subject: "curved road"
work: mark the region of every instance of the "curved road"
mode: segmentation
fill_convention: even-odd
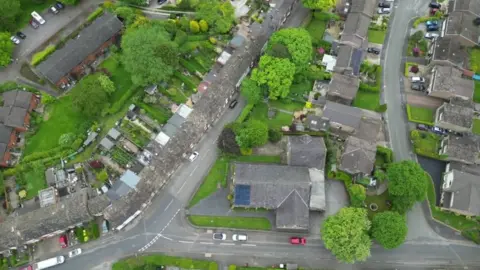
[[[184,209],[196,187],[207,173],[216,158],[216,139],[219,135],[224,124],[235,119],[241,110],[243,101],[235,109],[227,112],[198,145],[200,156],[195,162],[183,165],[155,200],[150,208],[123,231],[82,246],[84,251],[81,256],[67,260],[65,264],[55,269],[81,270],[86,269],[110,269],[112,263],[122,257],[151,252],[160,252],[182,256],[202,258],[209,254],[223,266],[233,263],[239,264],[266,265],[284,262],[296,262],[303,266],[314,268],[326,267],[334,269],[436,269],[448,266],[448,269],[480,269],[479,248],[472,244],[448,241],[440,237],[428,226],[424,214],[418,205],[410,214],[408,221],[410,231],[406,243],[397,249],[388,251],[376,245],[372,249],[372,257],[366,262],[352,266],[338,264],[329,251],[325,249],[318,235],[309,237],[309,241],[306,247],[291,246],[288,242],[289,234],[265,232],[248,232],[250,241],[241,244],[230,241],[213,242],[211,232],[192,228],[185,220]],[[403,0],[396,6],[390,29],[389,45],[385,49],[384,66],[385,98],[388,108],[386,115],[392,143],[397,160],[412,159],[403,107],[400,80],[402,72],[401,63],[409,19],[426,9],[427,0]],[[228,231],[229,240],[232,232]]]

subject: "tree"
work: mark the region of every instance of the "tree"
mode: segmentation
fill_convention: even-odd
[[[79,1],[77,0],[61,0],[59,1],[67,5],[74,5]]]
[[[352,206],[359,207],[363,206],[363,203],[366,198],[366,192],[365,187],[359,184],[354,184],[350,186],[348,191],[350,196]]]
[[[194,33],[198,33],[200,31],[200,27],[198,22],[194,20],[192,20],[191,22],[190,20],[189,27],[191,32]]]
[[[135,20],[136,17],[135,10],[129,7],[123,6],[116,8],[114,12],[116,13],[115,14],[123,19],[124,19],[125,24],[128,25],[132,24]]]
[[[199,19],[206,21],[208,25],[213,26],[215,31],[219,33],[226,33],[232,28],[235,17],[235,10],[230,1],[208,0],[200,1],[196,8],[196,14]]]
[[[269,129],[268,134],[268,138],[270,142],[274,143],[278,142],[282,139],[283,135],[283,134],[280,130],[276,129]]]
[[[286,28],[276,32],[272,35],[268,44],[268,51],[272,51],[274,49],[279,50],[278,45],[282,45],[286,47],[293,63],[297,66],[297,70],[301,69],[306,67],[312,59],[312,42],[311,37],[308,31],[303,28]]]
[[[259,85],[267,85],[269,92],[269,98],[272,99],[285,98],[289,93],[295,71],[295,65],[287,59],[277,58],[267,55],[263,55],[260,59],[258,67],[252,71],[251,79]]]
[[[405,160],[400,162],[396,162],[389,165],[387,169],[387,177],[389,181],[389,193],[391,197],[394,210],[403,213],[411,209],[416,201],[422,201],[425,197],[427,186],[428,177],[425,172],[419,164],[409,160]]]
[[[110,78],[103,74],[100,74],[97,79],[98,79],[100,85],[104,91],[108,94],[115,92],[115,87],[114,83],[110,80]]]
[[[11,61],[14,45],[10,39],[10,34],[7,32],[0,32],[0,66],[7,66]]]
[[[96,173],[96,178],[101,182],[106,182],[108,179],[108,174],[106,170],[104,169],[103,168],[100,172]]]
[[[251,104],[257,104],[262,98],[262,90],[255,81],[252,80],[248,78],[246,78],[242,81],[241,86],[241,94],[246,98],[248,103]]]
[[[376,169],[374,173],[374,176],[376,180],[380,183],[382,183],[387,179],[387,175],[386,174],[383,170],[379,169]]]
[[[200,20],[199,23],[199,25],[201,32],[207,32],[209,27],[207,22],[204,20]]]
[[[0,31],[12,31],[17,28],[16,27],[16,21],[17,17],[21,11],[20,2],[19,0],[3,0],[1,1],[0,2]]]
[[[161,81],[167,81],[176,69],[178,65],[178,48],[176,44],[170,40],[170,36],[162,26],[157,24],[151,25],[143,25],[129,31],[123,36],[121,45],[123,50],[123,54],[122,60],[126,70],[132,74],[132,80],[136,85],[143,86]]]
[[[103,89],[99,82],[97,75],[89,75],[82,79],[71,92],[70,94],[74,107],[87,117],[92,118],[100,114],[100,113],[107,104],[108,102],[108,96],[107,92]]]
[[[238,155],[240,154],[240,148],[238,144],[237,145],[236,137],[233,126],[231,125],[226,125],[222,131],[218,139],[217,144],[218,148],[223,152]]]
[[[390,211],[386,211],[375,215],[372,222],[372,226],[371,230],[372,236],[380,245],[387,249],[392,249],[397,247],[401,245],[405,240],[407,235],[408,229],[405,216],[398,213]]]
[[[332,9],[336,4],[336,0],[302,0],[303,5],[307,8],[312,9],[320,9],[326,11],[328,11]]]
[[[264,145],[268,140],[268,126],[263,122],[256,120],[250,120],[241,126],[236,133],[236,141],[240,148],[244,149],[248,149],[259,146]]]
[[[325,246],[328,249],[336,256],[337,260],[347,263],[353,263],[356,261],[365,261],[370,255],[371,241],[368,232],[371,224],[368,219],[366,209],[360,208],[349,207],[347,208],[343,208],[336,214],[327,218],[322,227],[321,232]]]

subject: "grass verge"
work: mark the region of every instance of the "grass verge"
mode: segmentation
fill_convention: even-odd
[[[432,126],[434,125],[434,114],[436,112],[432,109],[420,107],[412,106],[407,104],[407,113],[408,119],[411,123],[412,122],[429,125]]]
[[[473,119],[473,125],[472,132],[475,134],[480,135],[480,119]]]
[[[139,269],[146,269],[149,267],[148,269],[155,269],[154,266],[169,266],[178,267],[182,269],[188,269],[211,270],[218,270],[218,265],[216,262],[203,260],[199,260],[181,257],[173,257],[160,254],[158,255],[154,255],[138,256],[125,259],[115,262],[112,266],[112,270]]]
[[[356,107],[369,110],[374,111],[378,108],[380,99],[380,92],[373,92],[361,91],[359,90],[353,102],[353,106]]]
[[[386,31],[380,30],[369,29],[368,32],[368,41],[371,43],[379,44],[383,44],[385,39],[386,33]]]
[[[473,82],[475,83],[474,92],[473,101],[477,103],[480,103],[480,82],[478,81]]]
[[[234,217],[226,216],[228,217],[218,216],[188,216],[191,223],[197,226],[206,227],[211,227],[232,228],[239,229],[262,230],[271,230],[271,226],[270,222],[267,218],[255,217]]]

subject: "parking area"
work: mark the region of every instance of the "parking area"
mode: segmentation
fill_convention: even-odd
[[[409,93],[407,93],[407,104],[414,106],[421,107],[425,107],[433,109],[436,109],[441,106],[444,102],[443,100],[434,97],[428,96],[420,92],[416,91],[412,91]]]
[[[62,250],[62,246],[59,239],[62,234],[61,235],[57,235],[43,240],[35,244],[35,246],[33,254],[33,259],[42,259],[47,257],[51,254],[57,253],[58,252]],[[68,244],[68,235],[67,237],[67,246]]]
[[[380,63],[380,58],[383,47],[383,45],[382,44],[370,43],[368,45],[369,50],[371,48],[373,48],[379,51],[374,52],[376,53],[371,52],[367,52],[365,60],[368,62],[372,64],[376,64],[379,65]]]
[[[441,187],[443,183],[443,181],[442,177],[444,172],[445,172],[446,162],[438,160],[428,158],[420,156],[417,156],[418,162],[422,167],[425,171],[429,173],[433,180],[436,194],[436,205],[439,205],[440,201],[441,193]]]

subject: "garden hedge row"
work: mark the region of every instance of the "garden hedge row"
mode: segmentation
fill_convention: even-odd
[[[377,146],[377,153],[381,154],[385,159],[385,161],[388,165],[388,163],[393,163],[393,151],[389,148],[384,147],[380,146]]]
[[[242,123],[247,119],[254,107],[254,104],[247,104],[242,110],[241,114],[239,116],[236,121],[238,123]]]
[[[188,78],[188,77],[177,71],[175,71],[174,74],[175,77],[182,81],[185,85],[186,86],[191,90],[196,92],[197,90],[197,85]]]
[[[56,46],[54,45],[49,45],[43,50],[34,54],[32,58],[31,63],[34,67],[43,61],[51,54],[56,51]]]
[[[98,7],[97,9],[90,14],[87,18],[87,22],[91,22],[93,21],[104,13],[104,9],[102,7]]]

